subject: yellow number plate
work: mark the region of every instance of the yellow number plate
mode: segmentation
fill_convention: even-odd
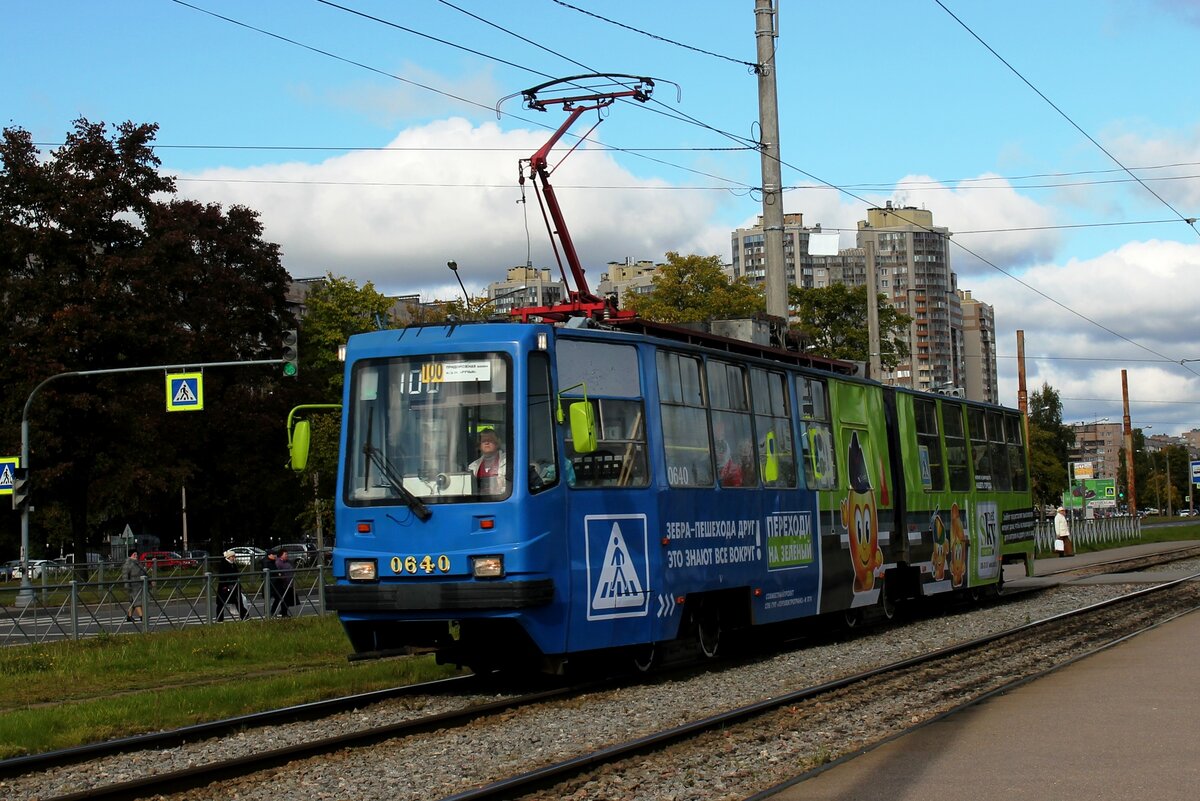
[[[397,556],[392,557],[390,564],[392,572],[397,575],[431,575],[435,573],[449,573],[451,568],[451,560],[446,554],[435,556],[427,555],[419,556],[411,555],[403,557]]]

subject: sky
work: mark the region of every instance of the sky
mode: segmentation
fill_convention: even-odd
[[[567,117],[558,106],[541,113],[523,107],[520,91],[559,78],[599,72],[651,77],[655,87],[648,103],[626,101],[583,115],[551,153],[552,181],[593,289],[609,261],[662,260],[669,251],[730,259],[730,233],[761,215],[758,101],[754,0],[342,0],[0,0],[5,23],[0,34],[0,123],[28,130],[47,153],[62,143],[73,121],[157,123],[157,155],[183,198],[256,209],[294,279],[334,273],[391,294],[420,293],[425,300],[459,296],[449,260],[473,293],[523,264],[558,269],[533,187],[518,183],[519,167]],[[1200,0],[866,0],[853,4],[780,1],[775,57],[785,211],[841,233],[844,248],[869,207],[892,203],[922,207],[952,233],[952,264],[961,287],[995,308],[1001,403],[1017,405],[1016,330],[1024,331],[1028,391],[1050,384],[1061,395],[1066,423],[1121,422],[1121,370],[1127,370],[1133,424],[1151,435],[1200,429],[1200,223],[1200,157]]]

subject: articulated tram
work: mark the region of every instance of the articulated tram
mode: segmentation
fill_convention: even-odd
[[[338,613],[355,651],[363,655],[434,649],[441,659],[481,669],[502,666],[561,671],[576,657],[617,653],[647,666],[669,646],[686,644],[711,657],[733,630],[826,615],[850,620],[870,608],[888,615],[904,599],[999,589],[1006,562],[1033,563],[1034,521],[1022,417],[1012,409],[880,385],[786,351],[625,319],[592,327],[508,322],[415,327],[353,336],[348,343],[336,509],[335,584],[327,588],[327,605]],[[483,463],[483,439],[489,440],[490,468]]]
[[[531,111],[559,107],[569,115],[545,144],[521,165],[538,194],[551,239],[568,264],[575,287],[563,305],[515,310],[512,322],[424,326],[356,335],[347,343],[333,561],[336,584],[327,588],[326,605],[337,611],[357,654],[383,654],[431,648],[442,659],[482,669],[512,666],[557,671],[587,655],[629,654],[642,667],[681,643],[713,657],[729,632],[829,614],[852,620],[872,607],[887,615],[901,600],[998,588],[1005,562],[1033,563],[1034,521],[1022,418],[1013,410],[889,387],[853,376],[848,364],[811,359],[791,351],[647,322],[591,292],[549,179],[549,152],[575,120],[620,100],[646,102],[655,84],[649,77],[593,74],[548,82],[520,93]]]

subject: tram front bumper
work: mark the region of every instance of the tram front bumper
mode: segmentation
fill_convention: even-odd
[[[554,584],[552,579],[528,581],[474,582],[350,585],[330,585],[325,588],[325,607],[331,611],[354,613],[405,611],[424,611],[502,609],[518,609],[548,605],[554,597]]]

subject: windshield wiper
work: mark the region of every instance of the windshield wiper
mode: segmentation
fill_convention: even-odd
[[[403,486],[403,477],[397,474],[394,468],[381,451],[373,446],[369,442],[363,445],[363,453],[379,471],[381,476],[385,479],[400,498],[422,522],[427,521],[431,516],[431,511],[426,505]]]

